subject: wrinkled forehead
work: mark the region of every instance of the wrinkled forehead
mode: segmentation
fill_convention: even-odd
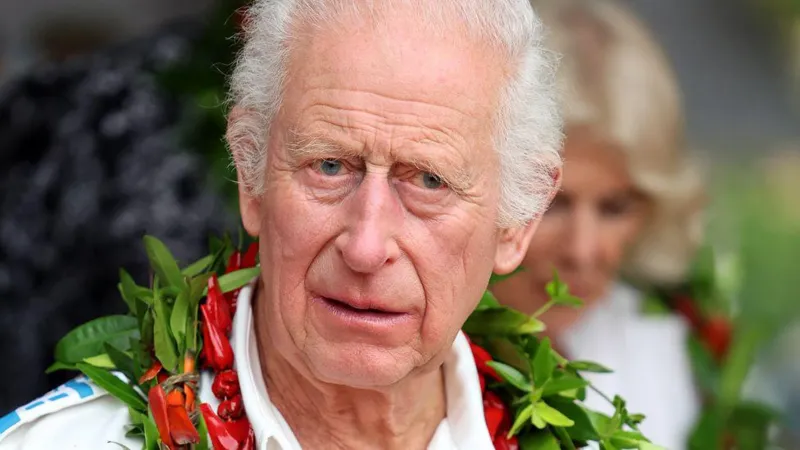
[[[460,113],[487,122],[493,122],[499,106],[502,90],[508,79],[507,60],[487,40],[472,36],[456,23],[445,28],[436,28],[435,23],[447,24],[447,19],[421,21],[422,14],[404,5],[393,9],[380,8],[374,16],[369,12],[340,11],[333,19],[309,24],[296,23],[297,30],[290,44],[287,71],[287,89],[314,88],[321,84],[340,89],[358,89],[455,109]]]

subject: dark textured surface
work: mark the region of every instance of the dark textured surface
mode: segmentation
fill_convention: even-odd
[[[0,415],[42,394],[75,374],[61,372],[46,376],[43,371],[51,363],[54,343],[73,327],[92,318],[124,309],[116,289],[119,267],[125,267],[143,284],[147,278],[147,262],[140,238],[146,233],[162,238],[183,262],[198,257],[205,251],[208,234],[237,225],[234,215],[211,186],[204,160],[181,146],[177,129],[187,100],[173,97],[160,88],[153,74],[188,57],[197,30],[191,25],[172,26],[148,38],[58,67],[45,67],[0,87],[0,353],[4,361],[0,375]]]

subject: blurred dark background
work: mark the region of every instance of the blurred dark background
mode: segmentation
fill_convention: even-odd
[[[0,354],[6,362],[0,376],[0,415],[73,377],[70,373],[45,374],[55,342],[74,326],[101,315],[124,311],[116,290],[119,267],[125,267],[139,280],[146,280],[146,261],[140,238],[145,233],[157,235],[185,262],[204,254],[209,233],[236,229],[238,222],[232,177],[222,146],[224,78],[235,42],[227,38],[237,30],[237,0],[28,0],[24,2],[0,0]],[[757,175],[772,180],[775,167],[786,168],[786,163],[766,164],[776,158],[800,154],[800,0],[627,0],[654,32],[673,62],[684,94],[691,147],[709,169],[714,195],[720,200],[712,222],[724,228],[728,217],[745,207],[734,198],[730,183],[755,173],[751,168],[765,166]],[[800,331],[789,327],[774,338],[754,368],[749,392],[786,410],[796,430],[800,424]],[[800,208],[796,201],[785,204],[790,215]]]

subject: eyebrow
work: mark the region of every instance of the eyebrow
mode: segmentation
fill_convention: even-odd
[[[289,136],[287,140],[286,149],[288,155],[291,160],[295,162],[300,163],[310,160],[330,158],[328,159],[363,157],[363,151],[352,147],[348,148],[320,134],[309,134],[300,132],[293,130],[289,130]]]
[[[299,166],[310,160],[359,158],[364,160],[365,154],[365,149],[343,145],[321,134],[310,134],[290,129],[286,147],[287,154],[292,162]],[[394,162],[409,165],[421,171],[430,173],[438,177],[457,193],[464,193],[473,183],[471,172],[462,164],[448,157],[444,162],[436,162],[420,154],[421,152],[412,150],[411,155],[399,158],[395,158]],[[426,140],[412,145],[417,149],[421,147],[436,147],[437,142]]]

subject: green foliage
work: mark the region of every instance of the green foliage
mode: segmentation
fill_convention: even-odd
[[[227,200],[233,213],[239,204],[235,173],[232,169],[225,142],[222,138],[225,134],[227,124],[226,119],[227,76],[231,69],[236,53],[240,47],[240,40],[231,38],[239,33],[239,17],[235,12],[249,2],[245,0],[219,0],[200,37],[194,41],[191,53],[184,64],[170,67],[157,75],[162,87],[183,102],[183,109],[180,134],[187,147],[204,158],[208,165],[212,181]]]
[[[504,381],[495,387],[509,405],[514,405],[514,419],[508,435],[518,435],[520,448],[576,448],[576,443],[596,441],[605,449],[646,448],[656,448],[636,429],[643,416],[629,413],[622,398],[609,399],[617,412],[610,417],[586,408],[581,401],[591,384],[581,376],[581,372],[607,373],[611,371],[596,363],[585,361],[568,362],[552,348],[549,338],[540,338],[539,334],[544,329],[543,324],[532,327],[528,324],[540,324],[538,317],[553,306],[577,307],[581,302],[570,294],[567,286],[555,275],[546,288],[551,300],[531,317],[503,306],[488,291],[463,329],[474,340],[490,349],[511,348],[512,352],[496,351],[491,354],[495,360],[487,363]]]

